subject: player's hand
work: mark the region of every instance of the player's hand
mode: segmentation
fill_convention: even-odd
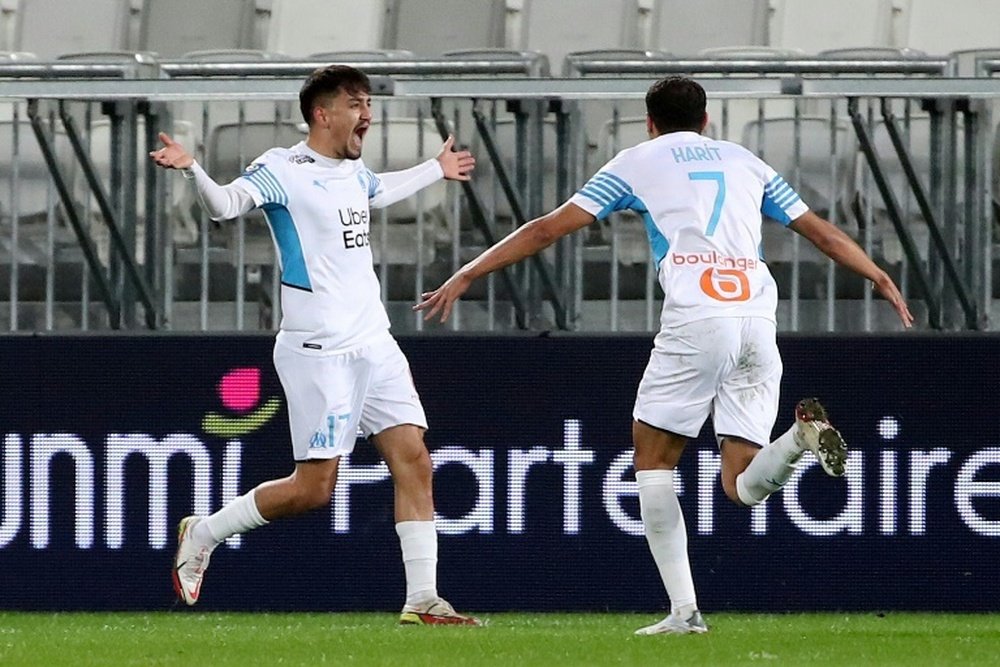
[[[187,169],[193,164],[194,160],[192,156],[186,151],[182,145],[176,142],[169,136],[161,131],[158,136],[164,147],[149,153],[150,158],[159,166],[170,169]]]
[[[471,177],[470,172],[475,168],[475,159],[468,150],[453,151],[454,139],[453,135],[449,135],[438,154],[437,159],[441,165],[445,178],[450,180],[469,181]]]
[[[424,316],[425,321],[431,319],[440,311],[440,322],[444,323],[450,315],[453,305],[468,289],[473,280],[460,270],[437,289],[430,292],[426,292],[421,295],[422,301],[413,307],[413,311],[427,311]]]
[[[884,275],[882,278],[874,283],[876,289],[893,307],[903,324],[905,328],[909,328],[913,325],[914,319],[902,295],[895,284],[888,275]]]

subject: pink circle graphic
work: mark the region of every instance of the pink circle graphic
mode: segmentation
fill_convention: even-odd
[[[260,389],[261,371],[257,368],[238,368],[230,371],[221,378],[217,386],[218,392],[224,407],[236,413],[245,413],[251,410],[258,404],[260,397]]]

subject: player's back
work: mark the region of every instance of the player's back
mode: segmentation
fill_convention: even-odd
[[[670,132],[621,152],[596,174],[577,194],[575,200],[600,218],[614,210],[631,209],[643,215],[660,281],[666,295],[662,320],[665,325],[718,316],[762,316],[774,319],[777,297],[776,286],[760,254],[762,212],[786,225],[807,209],[795,192],[765,163],[740,145],[706,138],[694,132]]]

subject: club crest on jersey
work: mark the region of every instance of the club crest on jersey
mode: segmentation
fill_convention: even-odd
[[[288,161],[294,164],[303,164],[314,163],[315,159],[310,156],[302,154],[292,154],[288,159]]]

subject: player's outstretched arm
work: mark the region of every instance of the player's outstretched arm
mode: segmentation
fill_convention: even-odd
[[[170,169],[187,169],[191,167],[194,162],[194,158],[186,151],[182,145],[174,141],[170,136],[161,131],[158,135],[163,147],[149,153],[150,158],[159,166]]]
[[[471,172],[475,167],[475,159],[469,150],[454,150],[454,135],[449,135],[436,158],[441,166],[445,178],[450,180],[467,181],[471,179]]]
[[[440,312],[440,321],[444,323],[448,319],[454,303],[464,294],[475,279],[519,261],[544,249],[560,238],[592,223],[597,218],[575,204],[567,202],[554,211],[526,223],[464,266],[436,290],[423,293],[421,302],[414,306],[414,311],[426,311],[424,319],[429,320]]]
[[[819,250],[835,261],[873,282],[878,292],[891,304],[905,327],[911,327],[914,319],[902,295],[892,279],[870,259],[862,248],[840,229],[810,210],[791,222],[791,228],[814,244]]]
[[[183,146],[175,141],[166,133],[160,132],[158,136],[164,147],[149,153],[150,158],[162,168],[184,170],[185,178],[193,178],[201,202],[212,219],[217,221],[234,218],[251,210],[255,206],[252,198],[248,193],[232,185],[221,186],[205,173]]]

